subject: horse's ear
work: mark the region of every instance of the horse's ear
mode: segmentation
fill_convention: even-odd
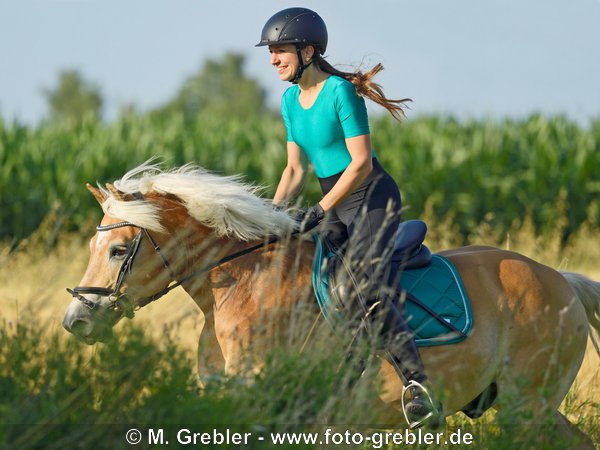
[[[120,201],[124,201],[129,200],[126,198],[126,194],[119,190],[113,185],[110,183],[106,183],[105,185],[107,189],[116,199]]]
[[[87,182],[86,187],[92,194],[98,202],[100,204],[104,203],[107,197],[104,193],[97,188],[88,183]]]

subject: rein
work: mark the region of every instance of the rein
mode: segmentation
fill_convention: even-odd
[[[140,299],[135,306],[128,306],[121,300],[124,296],[120,291],[126,274],[130,272],[136,255],[139,249],[142,238],[146,236],[161,259],[165,268],[169,271],[171,278],[175,279],[170,263],[161,251],[157,243],[146,229],[129,222],[121,222],[104,226],[100,225],[96,227],[97,231],[107,231],[124,227],[135,227],[140,229],[131,246],[119,271],[117,281],[114,289],[98,287],[78,286],[66,290],[73,296],[93,311],[100,308],[100,302],[94,302],[80,294],[94,294],[106,297],[115,297],[108,305],[108,309],[121,309],[126,317],[133,318],[133,312],[159,299],[182,284],[199,275],[206,273],[219,266],[260,249],[278,241],[279,237],[271,236],[264,242],[226,256],[199,269],[192,272],[181,279],[175,281],[153,295]]]
[[[206,273],[219,266],[260,249],[278,241],[280,239],[276,236],[272,236],[264,242],[247,248],[232,254],[226,256],[202,268],[192,272],[178,281],[176,281],[157,293],[151,296],[143,298],[138,302],[139,309],[140,308],[160,298],[187,281],[188,281],[196,276]]]

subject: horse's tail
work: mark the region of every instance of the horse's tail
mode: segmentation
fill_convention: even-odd
[[[591,327],[593,327],[600,335],[600,282],[592,280],[581,274],[570,272],[560,272],[567,281],[584,307]],[[600,349],[597,341],[591,332],[590,336],[597,352],[600,357]]]

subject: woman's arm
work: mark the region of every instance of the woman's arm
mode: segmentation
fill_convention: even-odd
[[[306,155],[298,145],[292,141],[287,141],[287,153],[288,157],[287,164],[282,173],[273,201],[273,205],[284,205],[299,193],[303,186],[306,176],[308,161]]]
[[[370,134],[366,134],[346,139],[345,141],[352,160],[332,189],[327,193],[319,203],[325,212],[333,208],[349,195],[364,181],[371,171],[373,167],[372,162],[372,150]]]

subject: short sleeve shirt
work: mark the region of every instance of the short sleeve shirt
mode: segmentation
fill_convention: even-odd
[[[350,82],[340,77],[331,75],[327,78],[320,92],[313,105],[306,109],[302,107],[299,101],[300,90],[298,85],[292,86],[285,91],[282,100],[282,113],[287,132],[287,140],[298,144],[307,155],[314,167],[318,177],[323,178],[343,172],[351,161],[351,156],[346,146],[345,139],[370,133],[366,108],[364,99],[357,95],[354,85]]]

